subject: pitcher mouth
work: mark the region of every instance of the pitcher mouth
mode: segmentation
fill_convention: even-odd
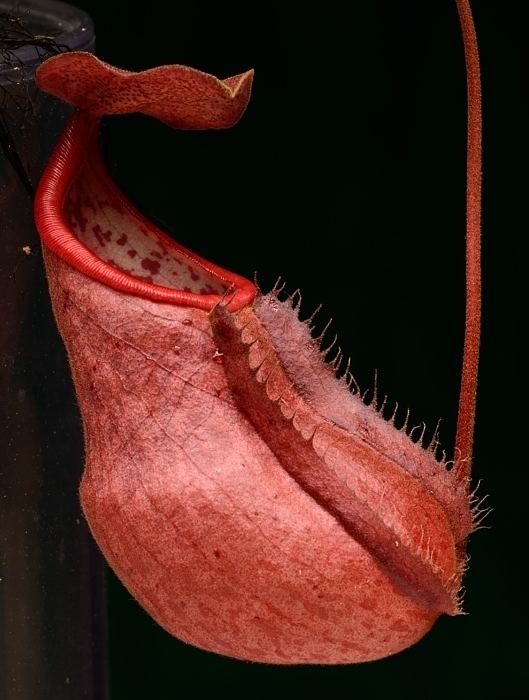
[[[43,244],[78,271],[120,292],[159,302],[211,310],[223,297],[227,297],[229,311],[236,311],[253,301],[257,291],[255,285],[247,279],[211,263],[175,241],[146,218],[135,208],[115,184],[102,161],[98,144],[99,123],[103,115],[137,111],[152,115],[177,128],[224,128],[236,122],[246,106],[251,82],[251,72],[220,81],[212,76],[181,66],[164,67],[135,74],[116,69],[88,54],[62,54],[49,60],[38,69],[37,80],[43,89],[81,108],[70,119],[40,181],[35,200],[35,219]]]
[[[252,302],[256,293],[256,286],[246,279],[211,263],[176,242],[147,219],[133,206],[112,180],[101,158],[97,142],[99,119],[78,111],[70,120],[41,180],[36,197],[35,216],[41,237],[45,245],[80,272],[118,291],[158,302],[211,310],[223,296],[230,295],[229,309],[235,311]]]

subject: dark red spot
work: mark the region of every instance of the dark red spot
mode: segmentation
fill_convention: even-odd
[[[157,274],[159,271],[160,267],[160,263],[157,261],[151,260],[147,258],[144,258],[141,262],[141,266],[153,274]]]
[[[102,235],[107,241],[110,241],[112,237],[112,232],[109,230],[107,230],[103,232]]]
[[[127,235],[124,232],[116,241],[117,245],[123,246],[127,241],[128,239]]]
[[[199,276],[196,272],[190,265],[187,266],[192,280],[196,282],[199,278]]]
[[[128,256],[131,258],[132,258],[136,257],[137,253],[137,251],[131,249],[127,251]]]
[[[217,549],[216,549],[213,551],[214,555],[217,559],[220,558],[221,555],[219,550]]]
[[[155,257],[159,259],[163,259],[163,255],[159,252],[155,250],[153,250],[149,253],[154,257]]]
[[[102,236],[102,232],[101,227],[97,224],[92,227],[92,230],[100,246],[102,247],[106,246]]]

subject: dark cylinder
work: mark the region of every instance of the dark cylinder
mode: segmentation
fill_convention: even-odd
[[[34,82],[35,69],[44,58],[64,50],[94,51],[93,23],[85,13],[61,2],[34,0],[26,2],[0,2],[0,278],[4,287],[0,298],[0,697],[4,700],[104,700],[107,696],[104,567],[80,510],[77,492],[83,464],[82,432],[65,354],[54,324],[44,277],[39,241],[33,223],[33,190],[71,109],[39,91]]]

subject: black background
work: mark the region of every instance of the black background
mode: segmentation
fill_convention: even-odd
[[[178,133],[147,118],[137,116],[109,119],[103,139],[110,167],[132,200],[185,244],[215,262],[251,278],[255,271],[264,290],[281,274],[290,290],[301,288],[306,316],[321,302],[323,324],[330,316],[361,387],[370,388],[377,368],[379,391],[411,410],[412,422],[433,425],[442,417],[441,438],[450,453],[455,426],[462,341],[464,291],[465,83],[463,54],[455,6],[450,2],[389,2],[287,6],[279,3],[214,4],[133,3],[77,1],[95,20],[98,56],[120,67],[134,71],[166,63],[184,63],[223,77],[255,67],[254,98],[240,124],[228,132]],[[210,697],[225,693],[252,698],[314,696],[389,698],[521,698],[528,692],[526,544],[527,477],[526,400],[520,335],[527,227],[526,196],[526,29],[520,13],[524,3],[475,1],[473,5],[481,50],[484,91],[484,324],[474,472],[494,508],[486,529],[472,537],[464,617],[441,619],[429,635],[412,649],[377,663],[342,667],[269,667],[223,658],[189,647],[170,637],[147,616],[110,573],[109,616],[112,699]]]

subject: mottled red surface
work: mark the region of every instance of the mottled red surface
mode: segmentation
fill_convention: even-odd
[[[351,663],[377,659],[399,651],[419,640],[441,613],[456,614],[466,538],[472,526],[467,487],[423,448],[351,393],[323,360],[318,345],[293,308],[273,294],[261,297],[250,282],[212,265],[173,242],[137,213],[108,179],[95,151],[96,118],[84,112],[74,119],[49,167],[37,196],[36,217],[46,247],[45,258],[55,317],[67,348],[85,429],[86,467],[81,486],[81,502],[93,534],[113,569],[137,600],[170,633],[196,646],[242,659],[272,663]],[[126,78],[112,99],[117,103],[132,79]],[[146,72],[142,89],[158,85]],[[98,98],[96,84],[89,104],[107,104]],[[64,77],[65,91],[71,96],[73,79]],[[62,82],[54,59],[54,86]],[[152,279],[136,282],[142,270]],[[191,290],[181,293],[184,278]]]
[[[49,252],[46,261],[56,318],[67,346],[86,434],[86,469],[81,488],[82,505],[94,536],[115,571],[132,594],[163,627],[186,642],[230,656],[273,663],[348,663],[380,658],[409,646],[427,631],[441,612],[455,612],[454,596],[459,586],[459,565],[449,512],[424,483],[370,444],[369,435],[384,428],[394,442],[404,441],[411,458],[431,474],[448,475],[443,466],[347,391],[348,412],[358,414],[364,425],[364,435],[350,433],[299,402],[295,386],[286,392],[283,373],[293,370],[277,364],[277,354],[262,361],[262,346],[267,335],[253,308],[230,319],[225,310],[212,313],[122,295],[81,274]],[[296,313],[283,304],[285,348],[298,333]],[[260,326],[258,340],[240,325],[249,319]],[[315,349],[307,334],[305,346],[297,345],[298,353],[308,358]],[[280,304],[274,297],[265,297],[259,304]],[[332,375],[320,359],[321,376]]]
[[[38,86],[43,90],[95,116],[140,112],[151,115],[173,127],[184,129],[224,128],[232,125],[239,119],[247,104],[251,89],[253,74],[251,70],[239,75],[222,80],[201,71],[185,66],[177,65],[163,66],[136,73],[116,68],[100,60],[90,53],[72,52],[50,58],[37,69],[36,78]]]

